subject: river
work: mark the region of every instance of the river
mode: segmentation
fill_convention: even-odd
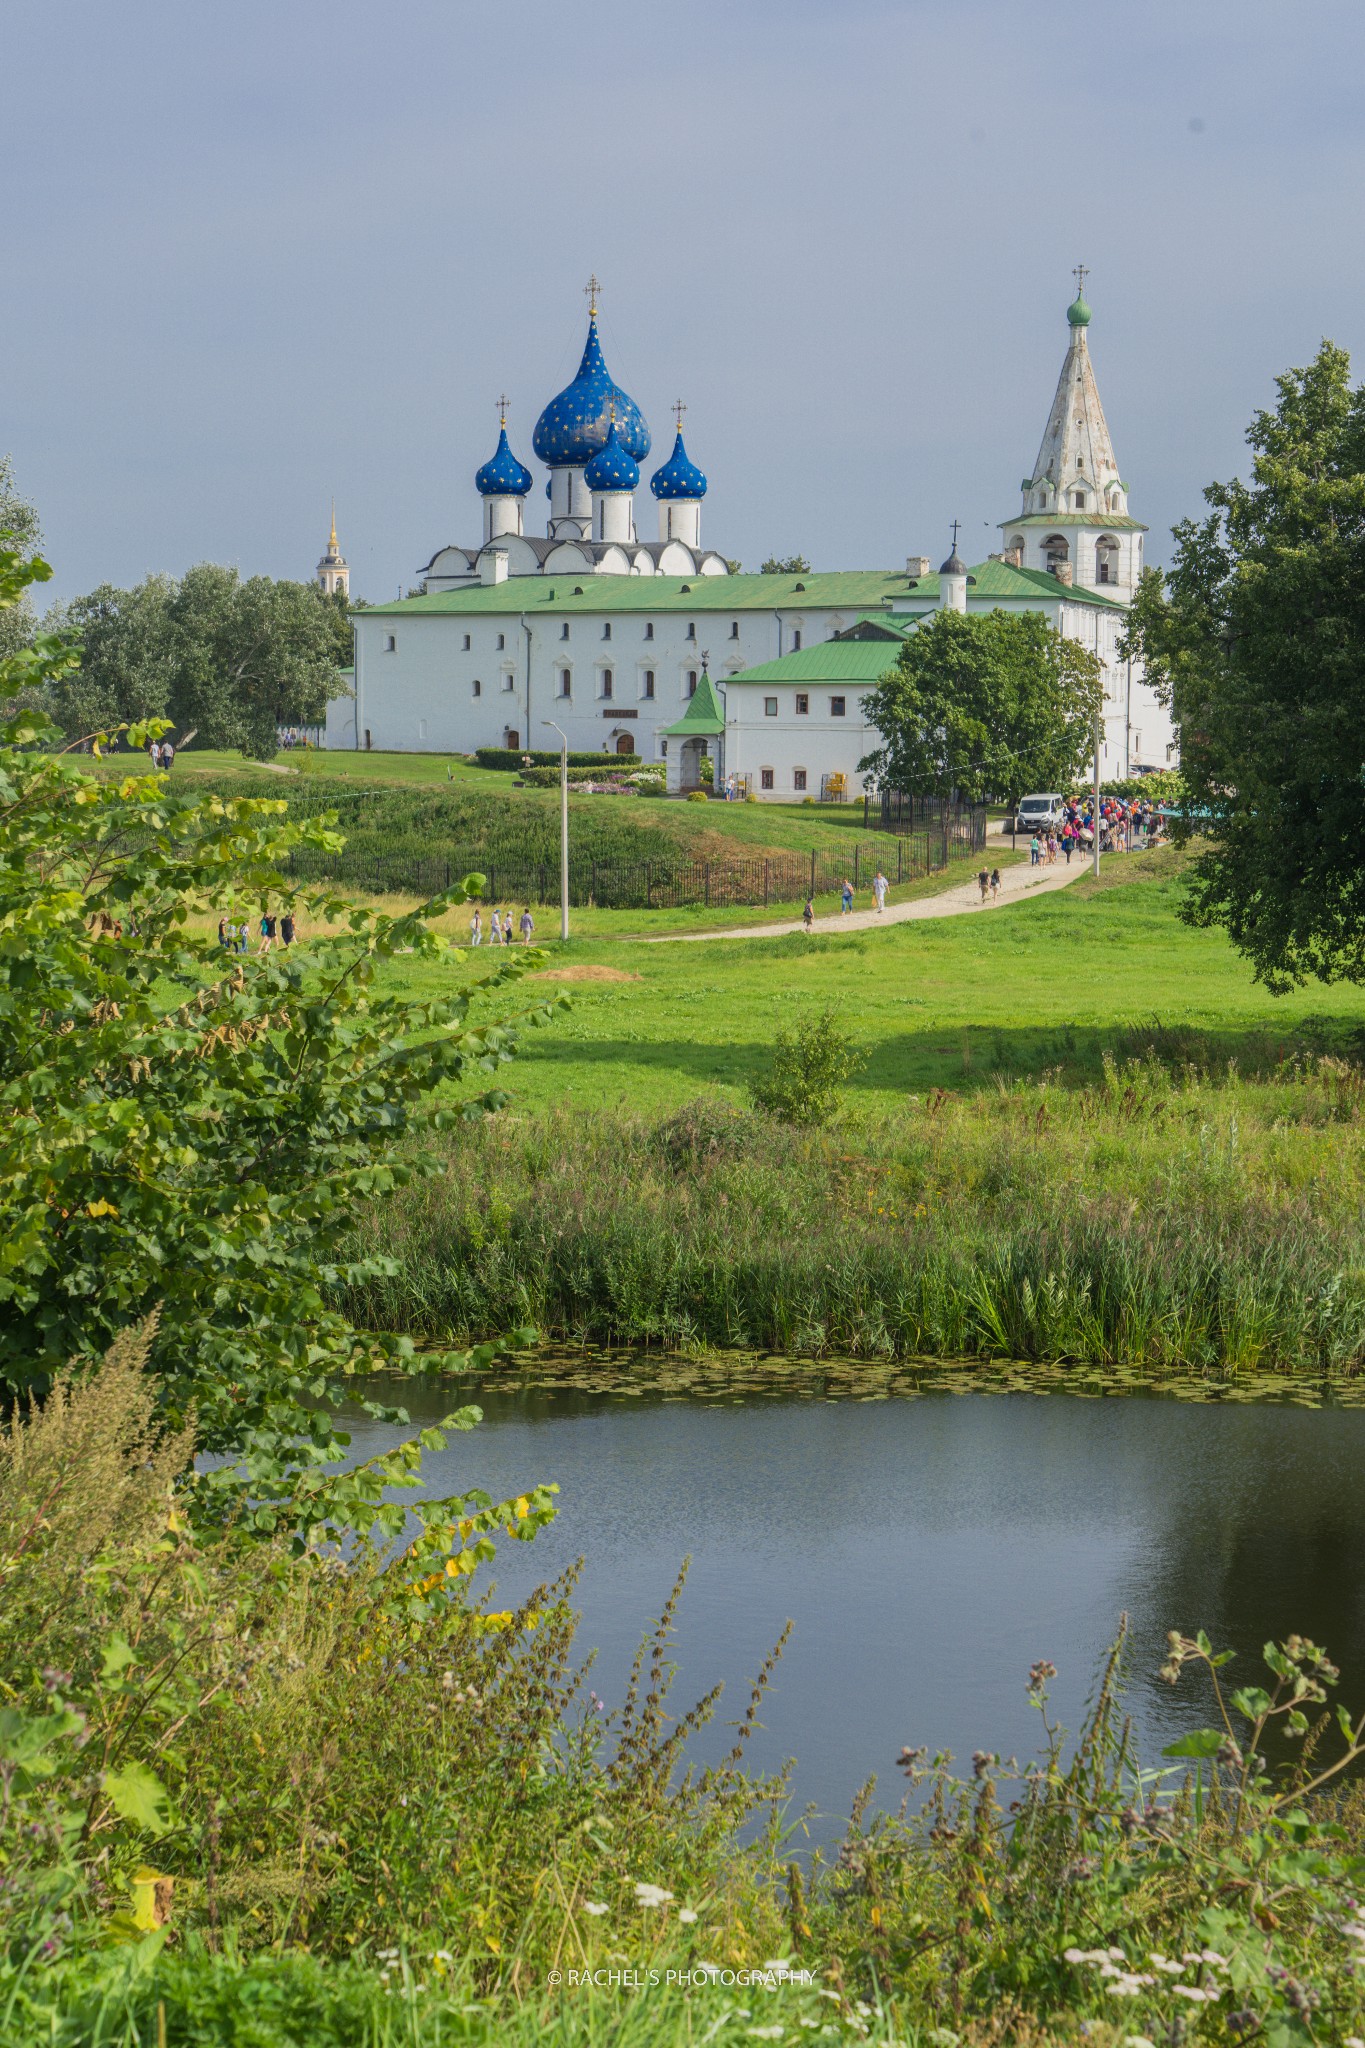
[[[1341,1698],[1365,1708],[1365,1410],[1047,1393],[922,1393],[916,1398],[798,1398],[781,1389],[708,1401],[651,1391],[644,1377],[635,1392],[502,1385],[479,1393],[485,1424],[425,1460],[432,1493],[482,1486],[501,1498],[550,1479],[561,1487],[558,1520],[531,1545],[505,1544],[494,1576],[503,1607],[582,1554],[580,1648],[598,1651],[591,1682],[611,1707],[619,1703],[633,1649],[663,1604],[683,1556],[693,1559],[675,1633],[678,1711],[723,1678],[722,1722],[743,1712],[750,1679],[789,1618],[795,1629],[764,1705],[750,1763],[767,1769],[795,1757],[795,1801],[817,1808],[816,1838],[833,1835],[859,1784],[875,1772],[882,1804],[900,1797],[895,1761],[902,1744],[1029,1755],[1039,1728],[1025,1697],[1025,1674],[1040,1657],[1056,1664],[1055,1707],[1074,1729],[1122,1612],[1132,1618],[1131,1705],[1147,1759],[1206,1711],[1186,1687],[1174,1694],[1155,1678],[1168,1628],[1206,1629],[1217,1645],[1236,1649],[1235,1680],[1259,1678],[1262,1641],[1296,1630],[1326,1644],[1342,1667]],[[469,1395],[429,1378],[388,1394],[426,1424]],[[394,1430],[354,1423],[353,1456],[396,1440]],[[701,1740],[697,1754],[717,1755],[732,1739],[723,1726]]]

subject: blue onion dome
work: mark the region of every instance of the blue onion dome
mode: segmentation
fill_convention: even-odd
[[[620,439],[619,423],[612,420],[606,443],[585,467],[584,481],[590,492],[633,492],[638,486],[641,477],[638,465]]]
[[[550,466],[587,464],[598,451],[606,448],[614,415],[619,445],[637,463],[645,459],[652,445],[649,429],[634,400],[612,381],[604,363],[594,313],[579,369],[572,383],[552,399],[539,418],[532,439],[536,455]]]
[[[531,472],[515,457],[509,446],[505,425],[502,426],[498,445],[493,457],[477,470],[475,480],[476,490],[484,496],[503,495],[523,496],[532,489],[533,479]]]
[[[679,428],[671,456],[654,474],[650,481],[650,492],[659,500],[700,500],[706,493],[708,486],[707,476],[688,458],[681,430]]]

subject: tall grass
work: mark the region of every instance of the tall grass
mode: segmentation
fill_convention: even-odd
[[[393,1276],[347,1304],[363,1320],[424,1335],[473,1334],[520,1319],[561,1340],[674,1347],[695,1343],[802,1354],[988,1356],[1218,1371],[1354,1372],[1365,1359],[1365,1134],[1361,1070],[1330,1058],[1286,1067],[1260,1082],[1147,1060],[1106,1064],[1101,1082],[1081,1089],[1003,1080],[970,1098],[934,1090],[887,1121],[853,1121],[813,1136],[756,1116],[717,1117],[704,1102],[662,1123],[559,1111],[538,1122],[496,1120],[451,1134],[444,1178],[410,1188],[367,1221],[397,1265]]]

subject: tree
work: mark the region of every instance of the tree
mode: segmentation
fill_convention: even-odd
[[[1256,414],[1246,435],[1253,452],[1251,480],[1211,484],[1204,493],[1210,514],[1176,526],[1174,563],[1167,573],[1147,572],[1132,608],[1129,642],[1172,707],[1192,814],[1183,829],[1201,833],[1185,914],[1193,924],[1221,924],[1267,986],[1279,992],[1307,978],[1365,980],[1365,790],[1361,770],[1365,691],[1365,390],[1352,390],[1347,352],[1325,341],[1312,364],[1280,375],[1276,407]]]
[[[20,496],[14,481],[12,458],[0,455],[0,547],[9,547],[25,555],[34,553],[41,544],[40,522],[35,506]],[[0,613],[0,657],[15,653],[31,639],[36,621],[26,594],[19,602]]]
[[[425,907],[397,919],[295,891],[278,867],[294,846],[338,844],[324,820],[292,824],[281,801],[173,797],[160,775],[89,773],[41,711],[15,708],[66,682],[81,660],[74,640],[45,632],[0,664],[0,1326],[0,1405],[43,1391],[67,1360],[95,1361],[123,1329],[159,1317],[151,1355],[163,1422],[177,1428],[192,1414],[199,1449],[229,1459],[195,1481],[200,1513],[243,1511],[263,1530],[324,1521],[336,1491],[318,1469],[338,1452],[331,1419],[347,1374],[385,1357],[412,1366],[406,1341],[361,1335],[329,1303],[342,1284],[392,1270],[385,1260],[343,1266],[339,1248],[361,1205],[427,1168],[410,1139],[506,1099],[494,1092],[460,1104],[450,1089],[491,1074],[514,1050],[516,1021],[542,1021],[554,1006],[539,1000],[513,1019],[499,1005],[531,956],[506,953],[479,980],[480,1022],[471,1025],[465,988],[416,1002],[380,992],[378,972],[398,954],[445,955]],[[264,904],[311,920],[308,946],[245,958],[223,952],[213,929],[218,912],[253,918]],[[49,569],[0,551],[0,607],[13,606]],[[159,730],[155,723],[126,731],[135,748]]]
[[[762,563],[760,573],[766,574],[800,575],[810,573],[811,565],[802,555],[794,555],[785,558],[771,557]]]
[[[234,568],[200,563],[179,580],[154,575],[129,591],[107,585],[49,614],[49,629],[76,633],[83,644],[79,669],[64,676],[53,693],[51,709],[69,736],[164,715],[178,732],[196,728],[205,745],[239,749],[262,759],[274,753],[279,725],[319,723],[331,698],[339,694],[338,669],[349,664],[352,642],[346,597],[326,594],[313,584],[257,577],[242,582]]]
[[[908,637],[895,663],[862,701],[866,714],[882,736],[883,745],[858,764],[884,786],[945,798],[955,792],[971,802],[995,795],[1013,801],[1031,789],[1066,788],[1092,743],[1094,715],[1101,701],[1101,666],[1095,653],[1055,632],[1041,612],[1007,614],[997,610],[985,615],[940,611]]]

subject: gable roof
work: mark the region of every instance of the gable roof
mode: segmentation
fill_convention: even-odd
[[[910,584],[904,571],[806,572],[803,576],[746,574],[635,577],[582,571],[509,578],[501,583],[443,591],[366,608],[357,616],[414,616],[479,613],[557,614],[616,612],[732,613],[759,610],[801,611],[834,609],[857,613],[877,607],[886,595],[905,595]],[[655,543],[630,543],[651,553]]]
[[[908,636],[908,629],[887,638],[854,639],[842,637],[803,647],[779,658],[738,672],[726,679],[726,689],[752,684],[840,684],[872,686],[895,664],[900,647]]]

